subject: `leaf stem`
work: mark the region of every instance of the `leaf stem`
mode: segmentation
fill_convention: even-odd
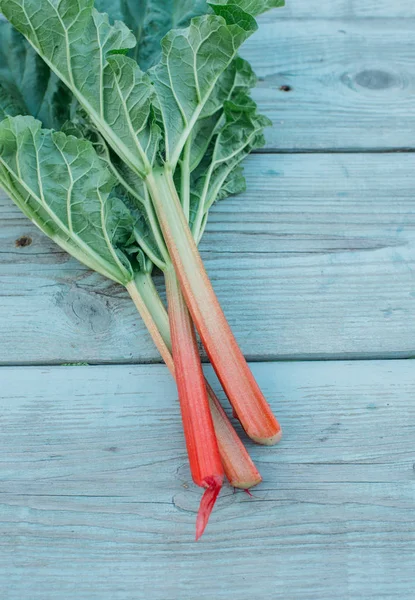
[[[166,265],[170,263],[169,251],[168,251],[162,234],[160,228],[152,203],[150,200],[147,188],[144,186],[146,206],[146,211],[148,220],[155,239],[159,250]]]
[[[247,434],[256,442],[268,445],[276,444],[281,439],[281,429],[251,372],[230,328],[211,284],[182,210],[169,166],[162,169],[153,171],[146,180],[158,218],[185,300],[211,362],[232,405]]]
[[[156,324],[156,322],[143,299],[142,292],[143,287],[140,281],[136,279],[130,282],[125,286],[130,295],[154,342],[163,360],[170,371],[173,375],[175,372],[173,358]],[[140,290],[138,287],[140,284]]]
[[[162,337],[165,344],[170,354],[171,354],[171,347],[170,328],[168,316],[166,309],[158,292],[155,286],[153,278],[149,272],[139,271],[135,276],[135,286],[149,312],[154,323]]]
[[[191,137],[189,137],[184,147],[183,156],[181,163],[181,201],[184,214],[187,221],[189,221],[190,213],[190,159],[191,141]]]
[[[215,167],[215,163],[211,163],[205,178],[205,181],[199,202],[195,220],[192,228],[192,232],[194,237],[198,242],[199,238],[199,232],[201,228],[203,219],[205,212],[205,204],[208,191],[213,171]]]

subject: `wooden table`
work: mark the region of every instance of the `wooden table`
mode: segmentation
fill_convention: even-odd
[[[124,291],[79,265],[34,228],[3,194],[0,198],[0,420],[0,595],[3,600],[208,600],[247,598],[254,600],[415,599],[415,366],[415,241],[415,6],[413,0],[289,0],[288,7],[263,16],[259,32],[243,51],[260,77],[255,99],[275,124],[267,133],[267,148],[247,161],[248,192],[214,207],[201,249],[220,300],[257,377],[283,425],[285,436],[278,448],[249,447],[265,479],[252,496],[225,488],[203,539],[197,544],[192,541],[200,490],[192,484],[186,458],[175,387]],[[85,363],[89,366],[62,366],[66,363]]]

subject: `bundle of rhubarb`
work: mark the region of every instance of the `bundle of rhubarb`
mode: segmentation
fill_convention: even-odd
[[[26,216],[59,246],[93,270],[126,287],[177,385],[185,438],[193,481],[204,489],[196,524],[196,539],[202,535],[226,474],[231,485],[245,490],[261,482],[261,477],[211,388],[205,381],[197,345],[195,328],[234,411],[247,435],[258,444],[274,445],[281,437],[281,429],[251,372],[220,307],[197,248],[204,231],[213,202],[244,190],[245,182],[240,162],[253,150],[264,144],[263,130],[270,122],[259,113],[250,93],[256,78],[249,64],[237,55],[239,47],[257,30],[256,15],[283,4],[283,0],[182,0],[171,2],[156,0],[95,0],[66,0],[0,0],[0,110],[0,184]],[[164,272],[168,304],[167,311],[151,279],[154,267]]]

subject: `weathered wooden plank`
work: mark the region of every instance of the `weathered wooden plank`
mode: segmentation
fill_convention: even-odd
[[[260,32],[246,43],[243,53],[252,63],[260,79],[259,86],[253,93],[262,111],[272,119],[274,126],[267,131],[267,150],[290,151],[333,149],[356,150],[413,148],[415,123],[415,89],[414,82],[415,48],[413,42],[415,30],[415,19],[281,19],[279,10],[274,10],[262,20]],[[281,86],[290,86],[290,92],[281,90]],[[389,4],[400,6],[399,2]],[[316,7],[309,3],[312,10]]]
[[[320,0],[318,4],[314,4],[308,0],[286,0],[286,6],[260,17],[260,23],[264,22],[271,17],[272,19],[299,18],[319,19],[336,18],[358,19],[359,18],[390,18],[403,17],[407,18],[415,17],[415,6],[413,0],[400,0],[396,1],[384,0]]]
[[[340,357],[411,356],[415,354],[415,253],[414,154],[381,155],[281,155],[252,157],[247,164],[248,191],[239,197],[227,200],[214,207],[202,249],[206,264],[225,311],[246,354],[253,359]],[[62,252],[39,232],[2,196],[0,211],[0,361],[4,364],[78,362],[109,362],[154,361],[157,354],[126,294],[119,288],[92,274]],[[34,240],[30,246],[16,248],[15,241],[26,234]]]
[[[271,600],[282,598],[326,600],[351,598],[413,600],[415,588],[413,561],[415,548],[414,501],[415,371],[413,361],[357,361],[353,362],[254,364],[253,369],[284,426],[284,439],[277,448],[249,447],[265,479],[251,497],[224,489],[203,540],[196,545],[192,540],[200,490],[192,484],[186,460],[175,389],[164,366],[0,368],[0,588],[6,600],[42,600],[49,599],[106,600],[224,598],[246,596]]]

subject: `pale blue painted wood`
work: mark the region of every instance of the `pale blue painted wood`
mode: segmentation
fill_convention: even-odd
[[[281,18],[277,9],[265,17],[258,35],[252,37],[243,48],[243,55],[250,60],[260,80],[254,95],[261,109],[275,124],[267,133],[267,150],[287,151],[340,150],[381,150],[414,148],[415,112],[415,47],[413,43],[415,30],[415,19],[371,18],[353,18],[353,12],[342,18],[319,18],[321,8],[308,1],[310,18]],[[415,16],[412,2],[412,14],[408,3],[403,3],[403,12]],[[291,92],[282,91],[280,86],[291,86]],[[397,1],[390,4],[399,8],[401,3]]]
[[[280,155],[252,157],[246,164],[247,193],[218,204],[213,210],[201,249],[215,288],[244,352],[252,359],[415,356],[415,176],[415,154]],[[158,360],[158,354],[126,294],[118,287],[87,271],[34,228],[9,200],[3,199],[0,206],[0,362],[4,364],[79,362],[138,362]],[[29,234],[34,242],[28,247],[16,248],[14,240]]]
[[[386,599],[413,600],[415,589],[413,562],[415,547],[414,501],[415,369],[412,361],[356,361],[352,362],[253,364],[254,372],[283,425],[284,436],[280,446],[269,448],[248,445],[264,479],[252,497],[224,489],[204,537],[198,544],[193,542],[195,515],[201,491],[191,483],[184,445],[175,388],[164,366],[0,368],[0,587],[4,600],[178,600],[246,598],[312,600]]]
[[[411,0],[400,0],[391,2],[390,0],[320,0],[318,4],[314,4],[308,0],[287,0],[284,8],[267,13],[259,18],[260,22],[265,22],[271,18],[285,19],[298,18],[306,18],[315,20],[344,18],[356,20],[362,18],[393,18],[400,17],[411,18],[415,17],[415,3]]]

